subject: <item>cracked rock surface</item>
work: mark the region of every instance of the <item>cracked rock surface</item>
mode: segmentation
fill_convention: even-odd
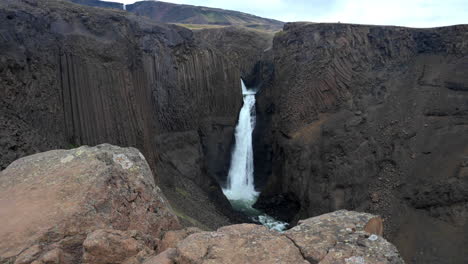
[[[30,156],[17,160],[0,173],[0,238],[0,263],[117,263],[113,259],[123,259],[145,253],[151,254],[164,231],[180,229],[180,224],[161,191],[155,184],[151,171],[143,155],[135,148],[121,148],[106,144],[93,147],[84,146],[73,150],[55,150]],[[85,249],[85,257],[83,260],[83,249]]]
[[[233,225],[221,228],[214,232],[202,232],[191,235],[178,244],[175,251],[170,251],[171,255],[166,253],[158,259],[163,259],[168,263],[182,264],[191,263],[302,263],[404,263],[395,247],[383,238],[379,236],[372,235],[364,231],[364,227],[374,215],[351,211],[342,210],[304,220],[297,226],[283,233],[269,230],[262,226],[250,224]]]

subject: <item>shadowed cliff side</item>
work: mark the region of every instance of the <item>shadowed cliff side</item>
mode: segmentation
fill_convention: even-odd
[[[135,146],[144,153],[155,173],[155,177],[173,204],[177,213],[184,216],[181,220],[213,228],[230,222],[219,211],[230,207],[212,176],[208,175],[206,168],[210,161],[205,157],[212,156],[229,159],[229,147],[237,117],[242,102],[239,71],[220,54],[211,49],[198,46],[193,39],[191,31],[174,25],[159,25],[145,18],[132,15],[122,11],[91,8],[60,1],[8,1],[0,2],[0,100],[1,168],[20,157],[41,151],[58,148],[66,148],[81,144],[94,145],[105,142],[123,146]],[[216,201],[222,206],[215,206],[212,201]]]
[[[257,94],[259,117],[264,116],[262,130],[258,132],[256,154],[256,172],[261,177],[270,176],[257,205],[272,214],[292,221],[344,208],[382,214],[386,220],[385,236],[395,243],[407,261],[414,263],[466,263],[468,196],[467,158],[468,154],[468,59],[468,27],[464,25],[431,29],[412,29],[408,28],[334,24],[290,23],[274,38],[273,59],[275,68],[273,84],[266,86]]]
[[[223,27],[225,28],[205,29],[194,31],[194,36],[201,45],[208,45],[212,48],[217,50],[225,56],[235,65],[240,69],[242,78],[248,87],[259,87],[262,83],[258,78],[260,73],[259,68],[265,52],[271,49],[273,42],[274,33],[263,31],[250,29],[243,27]]]
[[[194,30],[194,36],[198,43],[203,46],[207,46],[220,52],[241,71],[241,76],[247,87],[257,90],[269,87],[275,74],[274,70],[272,46],[274,34],[257,30],[247,29],[243,27],[233,27],[229,27],[210,29]],[[270,117],[269,110],[264,108],[263,111],[257,111],[253,145],[256,152],[254,156],[255,170],[255,188],[262,188],[271,170],[271,162],[265,162],[271,160],[271,147],[270,142],[264,142],[258,139],[270,134]],[[226,163],[214,162],[215,170],[220,171],[220,165],[226,173],[222,174],[216,174],[222,176],[218,179],[221,183],[225,182],[230,163]],[[212,157],[214,161],[218,157]]]

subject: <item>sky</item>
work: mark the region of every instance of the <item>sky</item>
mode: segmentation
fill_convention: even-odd
[[[431,27],[444,26],[458,24],[468,24],[468,0],[352,0],[166,0],[163,2],[168,2],[220,8],[234,10],[252,14],[263,17],[277,19],[286,22],[300,21],[323,22],[334,22],[363,24],[390,25],[413,27]],[[107,0],[129,4],[134,3],[136,0]]]

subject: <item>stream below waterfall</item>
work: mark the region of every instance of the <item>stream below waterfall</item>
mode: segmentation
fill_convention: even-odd
[[[231,159],[231,164],[228,175],[226,187],[223,188],[223,192],[230,202],[234,210],[244,213],[254,221],[260,223],[273,230],[280,231],[285,230],[288,224],[284,222],[279,221],[257,209],[253,208],[253,205],[256,201],[259,195],[254,186],[254,172],[252,134],[255,127],[256,118],[255,99],[256,91],[247,88],[241,79],[242,86],[243,104],[239,114],[239,119],[235,131],[235,143]]]

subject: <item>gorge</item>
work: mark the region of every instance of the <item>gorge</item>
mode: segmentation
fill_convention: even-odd
[[[206,231],[221,229],[206,236],[221,239],[250,232],[251,227],[243,226],[241,231],[223,226],[233,224],[260,221],[271,227],[279,224],[264,214],[289,224],[291,228],[283,236],[261,231],[251,238],[271,239],[289,249],[295,260],[315,251],[307,248],[299,253],[289,238],[305,239],[298,230],[310,230],[313,221],[301,220],[329,213],[337,219],[355,219],[359,230],[372,216],[343,213],[342,208],[384,217],[384,237],[396,246],[407,263],[467,263],[468,233],[468,25],[424,29],[384,26],[295,22],[285,23],[242,16],[240,25],[211,20],[216,27],[195,28],[187,24],[199,21],[202,9],[183,6],[184,12],[196,15],[177,23],[168,11],[161,22],[155,19],[163,3],[143,2],[126,8],[96,8],[58,0],[5,0],[0,3],[0,169],[5,171],[0,180],[17,167],[6,169],[13,161],[32,154],[55,149],[72,149],[84,145],[94,146],[104,143],[139,149],[151,169],[144,172],[150,174],[171,206],[170,219],[161,230],[175,230],[175,217],[182,227],[195,226]],[[186,241],[175,247],[180,254],[188,254],[191,244]],[[108,166],[113,162],[100,154],[94,162]],[[232,209],[238,205],[248,216]],[[154,201],[161,212],[166,212],[162,205]],[[126,155],[138,159],[137,151]],[[171,11],[180,8],[171,4]],[[78,150],[70,150],[75,157]]]

